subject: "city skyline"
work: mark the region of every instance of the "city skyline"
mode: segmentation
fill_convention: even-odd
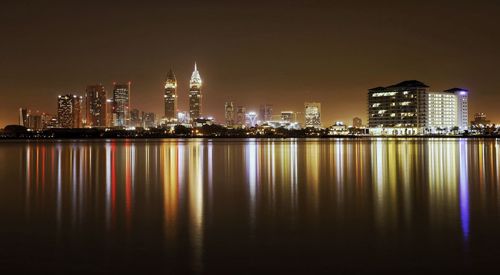
[[[302,110],[304,102],[322,102],[322,122],[329,125],[338,120],[347,122],[357,117],[367,120],[365,104],[366,89],[407,79],[418,79],[431,84],[431,91],[441,91],[450,87],[463,87],[471,91],[469,113],[484,112],[494,122],[500,121],[495,102],[499,97],[500,84],[494,81],[499,70],[494,66],[499,58],[494,52],[500,45],[499,32],[493,23],[500,8],[492,2],[469,3],[462,1],[447,1],[448,5],[411,1],[383,6],[365,1],[361,9],[358,4],[342,3],[291,1],[286,3],[254,4],[240,4],[223,1],[213,4],[191,1],[169,5],[148,3],[139,5],[124,1],[119,6],[89,1],[76,7],[58,0],[49,8],[42,4],[19,1],[6,4],[2,11],[2,23],[0,27],[9,43],[2,44],[0,49],[6,56],[1,69],[0,94],[0,127],[17,122],[17,110],[21,107],[50,112],[56,108],[53,98],[60,94],[73,93],[83,95],[88,84],[103,83],[109,93],[113,82],[133,81],[133,94],[132,107],[153,112],[162,117],[164,112],[163,97],[165,74],[172,68],[178,80],[179,109],[188,111],[188,80],[195,60],[203,73],[204,113],[215,116],[220,123],[224,121],[224,102],[234,101],[258,113],[260,104],[271,104],[277,114],[280,110]],[[93,22],[85,16],[90,11],[109,19],[104,22]],[[122,21],[119,26],[111,19],[124,15],[142,22]],[[178,11],[167,18],[161,17],[167,9]],[[422,9],[431,20],[419,20]],[[194,15],[188,20],[182,15],[189,11]],[[129,43],[118,43],[125,34]],[[394,42],[393,37],[403,37]],[[258,15],[260,21],[252,20]]]

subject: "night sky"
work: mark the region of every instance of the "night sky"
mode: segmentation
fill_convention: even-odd
[[[339,119],[351,124],[353,116],[359,116],[366,122],[367,89],[391,84],[408,79],[417,79],[431,86],[431,90],[441,90],[453,87],[470,88],[470,113],[485,112],[495,123],[500,121],[498,106],[500,98],[500,1],[492,1],[235,1],[90,1],[7,1],[0,3],[0,127],[17,122],[18,107],[24,107],[56,114],[56,95],[66,93],[83,94],[87,84],[104,83],[110,97],[113,82],[132,81],[131,106],[163,116],[163,88],[166,72],[172,67],[178,79],[179,108],[187,110],[189,78],[196,60],[204,83],[204,114],[215,116],[218,122],[223,122],[224,101],[231,101],[257,111],[260,103],[274,104],[274,114],[282,110],[302,111],[305,100],[322,102],[322,122],[326,127]]]

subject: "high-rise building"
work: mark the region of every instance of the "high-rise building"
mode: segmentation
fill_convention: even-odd
[[[431,132],[444,131],[449,131],[458,126],[458,100],[457,96],[453,93],[443,92],[428,92],[428,100],[427,125],[426,129]]]
[[[40,130],[43,128],[42,117],[42,113],[41,115],[38,111],[34,113],[30,112],[28,114],[28,124],[27,128],[29,128],[33,130]]]
[[[297,116],[295,112],[291,111],[282,111],[281,114],[281,120],[285,122],[289,122],[292,123],[297,122]]]
[[[130,122],[130,93],[131,81],[126,84],[120,84],[114,83],[113,96],[113,106],[114,126],[129,126]]]
[[[165,84],[164,89],[164,113],[166,121],[172,121],[177,120],[177,83],[175,75],[171,69],[170,69],[167,75]]]
[[[427,94],[429,86],[421,82],[414,80],[410,80],[386,87],[379,87],[368,90],[368,123],[372,133],[379,134],[412,134],[423,133],[427,123],[428,98]]]
[[[270,104],[261,104],[260,107],[259,116],[261,121],[264,122],[271,121],[272,119],[273,114],[272,105]]]
[[[107,99],[105,104],[106,114],[105,126],[108,127],[112,127],[115,120],[116,120],[116,116],[114,112],[113,113],[114,103],[112,99]]]
[[[97,84],[99,85],[91,85],[87,86],[85,96],[85,113],[86,126],[95,127],[102,127],[106,126],[106,119],[107,115],[106,111],[106,93],[105,89],[103,85]]]
[[[198,118],[202,117],[202,92],[201,94],[202,80],[197,69],[197,65],[195,62],[194,70],[191,77],[190,81],[189,96],[189,113],[191,121],[193,121]]]
[[[243,106],[237,106],[236,109],[236,126],[241,127],[242,127],[245,125],[246,121],[246,108]]]
[[[461,130],[467,130],[468,128],[468,97],[469,91],[466,89],[457,88],[454,88],[450,89],[445,91],[445,92],[454,94],[456,96],[457,100],[456,113],[457,111],[457,122],[455,126],[459,128]]]
[[[64,128],[81,128],[81,108],[83,97],[70,94],[65,95],[58,95],[58,121],[59,127]]]
[[[19,111],[19,125],[26,127],[28,127],[28,110],[25,108],[20,108]]]
[[[43,129],[52,128],[56,128],[58,127],[58,123],[57,116],[51,114],[43,113],[42,116],[42,127]]]
[[[142,126],[142,119],[140,111],[137,109],[132,109],[130,112],[130,124],[129,126],[139,127]]]
[[[356,118],[353,118],[353,122],[352,126],[355,128],[361,128],[362,126],[362,119],[358,117],[354,117]]]
[[[235,111],[233,102],[226,102],[225,105],[225,121],[226,127],[233,127],[235,123]]]
[[[151,128],[156,127],[155,117],[156,117],[154,113],[150,112],[142,112],[142,126],[146,128]]]
[[[305,106],[305,127],[307,128],[311,127],[316,128],[321,128],[321,104],[316,102],[306,102],[304,106]]]

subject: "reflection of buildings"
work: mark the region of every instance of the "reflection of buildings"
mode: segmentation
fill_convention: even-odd
[[[58,95],[58,123],[61,128],[81,128],[81,109],[82,97],[70,94],[66,95]]]
[[[305,126],[306,128],[310,127],[315,128],[321,128],[321,105],[320,103],[312,102],[306,102],[305,105]]]

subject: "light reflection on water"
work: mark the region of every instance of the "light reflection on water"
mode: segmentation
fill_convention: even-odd
[[[199,140],[130,140],[0,143],[1,176],[10,180],[0,186],[3,201],[21,199],[23,206],[18,209],[18,217],[37,230],[51,230],[50,222],[54,220],[55,239],[86,236],[86,229],[100,242],[109,242],[104,249],[112,254],[118,250],[149,249],[156,255],[175,262],[162,268],[198,272],[220,268],[215,255],[230,257],[232,252],[244,258],[244,252],[225,251],[230,242],[237,243],[251,255],[268,248],[278,253],[291,248],[298,249],[308,243],[322,249],[337,237],[347,242],[352,238],[365,238],[377,248],[378,244],[392,238],[418,247],[435,237],[448,240],[465,253],[476,235],[481,233],[480,221],[489,220],[491,229],[500,225],[498,218],[500,171],[499,140],[418,139],[314,140]],[[312,260],[299,252],[306,267]],[[259,265],[254,261],[243,261],[238,264]],[[280,231],[291,235],[281,241]],[[125,240],[121,247],[111,241]],[[408,248],[395,247],[399,249],[411,254]],[[133,257],[127,254],[118,259]],[[460,235],[460,244],[455,242]]]

